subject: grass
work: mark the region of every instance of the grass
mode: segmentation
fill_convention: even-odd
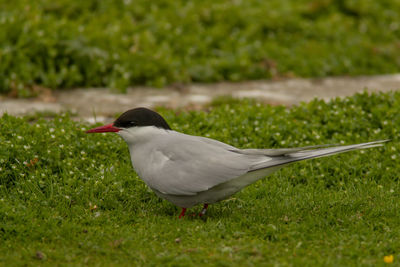
[[[317,77],[339,75],[366,75],[399,72],[400,68],[400,2],[395,0],[374,1],[370,0],[306,0],[235,1],[219,0],[188,1],[106,0],[102,1],[54,0],[29,1],[25,0],[0,1],[0,92],[27,96],[37,91],[37,86],[59,88],[107,86],[123,90],[128,86],[141,84],[160,86],[173,83],[229,81],[300,76],[305,77]]]
[[[84,131],[90,125],[74,122],[66,113],[49,120],[41,119],[39,115],[21,118],[5,115],[0,120],[0,265],[7,266],[35,265],[52,266],[56,265],[189,266],[207,265],[216,266],[271,265],[294,266],[377,266],[384,264],[383,256],[394,255],[394,262],[398,263],[400,256],[399,236],[400,232],[399,136],[400,130],[400,93],[376,94],[369,96],[365,93],[327,103],[317,100],[287,109],[280,106],[269,106],[250,101],[219,100],[212,105],[209,112],[160,110],[173,128],[186,133],[212,137],[239,147],[290,147],[330,143],[348,144],[389,138],[393,141],[382,147],[298,163],[284,169],[248,187],[230,199],[210,206],[206,220],[188,217],[178,221],[179,209],[166,201],[161,200],[145,186],[132,169],[126,145],[119,137],[113,134],[86,135]],[[190,209],[189,213],[200,211],[201,206]]]

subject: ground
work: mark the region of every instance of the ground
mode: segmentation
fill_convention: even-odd
[[[14,115],[31,114],[36,111],[57,113],[64,111],[72,111],[77,119],[81,119],[91,122],[106,122],[112,120],[115,115],[131,108],[141,106],[152,108],[162,106],[170,108],[203,109],[217,97],[232,97],[241,99],[245,98],[256,99],[264,103],[289,106],[296,105],[302,102],[308,102],[316,98],[327,100],[342,97],[351,96],[358,92],[396,91],[400,89],[400,74],[389,75],[350,77],[334,77],[315,79],[288,79],[273,81],[265,80],[234,83],[223,82],[212,84],[194,84],[168,87],[161,89],[146,87],[136,87],[128,89],[126,93],[122,94],[110,89],[90,88],[84,88],[66,91],[58,90],[54,92],[47,90],[38,92],[38,97],[27,99],[5,97],[1,98],[0,114],[7,112]]]
[[[316,100],[288,108],[263,104],[252,101],[220,99],[207,108],[209,112],[159,109],[173,129],[190,134],[208,136],[239,147],[290,147],[331,143],[347,144],[391,138],[391,142],[382,147],[294,164],[250,186],[231,198],[211,206],[205,219],[189,216],[182,220],[178,220],[179,208],[158,198],[137,176],[131,166],[125,143],[115,134],[86,135],[84,131],[93,125],[76,122],[66,114],[45,120],[41,114],[21,118],[5,115],[0,119],[0,204],[0,265],[112,265],[156,265],[195,266],[201,264],[216,266],[271,265],[296,266],[373,266],[385,264],[384,256],[397,264],[399,253],[400,186],[398,181],[400,93],[382,93],[370,95],[366,93],[327,102]],[[200,211],[200,206],[189,209],[188,214]]]

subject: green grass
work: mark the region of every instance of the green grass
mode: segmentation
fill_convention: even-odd
[[[116,134],[85,135],[84,130],[91,126],[75,122],[66,114],[57,116],[49,121],[36,116],[21,118],[5,115],[0,120],[0,266],[42,265],[151,266],[196,266],[200,265],[225,266],[261,265],[304,266],[383,266],[384,255],[394,255],[394,262],[398,264],[400,257],[400,194],[399,173],[400,93],[371,95],[361,94],[327,103],[317,100],[287,109],[280,106],[268,106],[250,101],[221,100],[214,103],[209,112],[160,110],[173,128],[186,133],[212,137],[242,148],[257,147],[290,147],[331,143],[349,144],[391,138],[392,142],[382,147],[294,164],[248,187],[230,199],[210,206],[206,220],[189,217],[178,221],[179,209],[152,193],[132,170],[126,145]],[[200,211],[201,206],[190,209],[188,213]]]
[[[4,1],[0,2],[0,92],[6,93],[11,90],[22,96],[30,94],[33,86],[38,85],[54,88],[101,86],[124,89],[128,86],[140,84],[159,86],[172,83],[230,81],[298,76],[307,77],[391,73],[400,71],[400,2],[396,0],[375,1],[371,0],[290,0],[250,1],[205,0],[201,1],[95,0],[46,0],[34,1],[24,0]]]

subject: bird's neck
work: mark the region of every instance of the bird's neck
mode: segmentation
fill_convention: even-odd
[[[133,127],[119,131],[118,133],[124,140],[128,145],[130,148],[135,146],[138,144],[145,144],[157,138],[161,135],[164,135],[168,133],[168,130],[163,129],[155,127],[156,126],[144,126],[140,127]]]

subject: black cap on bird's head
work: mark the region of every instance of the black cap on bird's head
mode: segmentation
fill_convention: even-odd
[[[162,116],[155,112],[146,108],[135,108],[125,112],[114,122],[114,126],[120,128],[128,128],[138,126],[155,126],[155,127],[169,130],[171,129],[167,123]]]
[[[102,126],[88,130],[86,133],[112,132],[117,132],[121,130],[133,127],[150,126],[154,126],[162,129],[169,130],[171,129],[167,123],[162,116],[155,112],[149,109],[140,107],[126,111],[115,120],[114,123]]]

